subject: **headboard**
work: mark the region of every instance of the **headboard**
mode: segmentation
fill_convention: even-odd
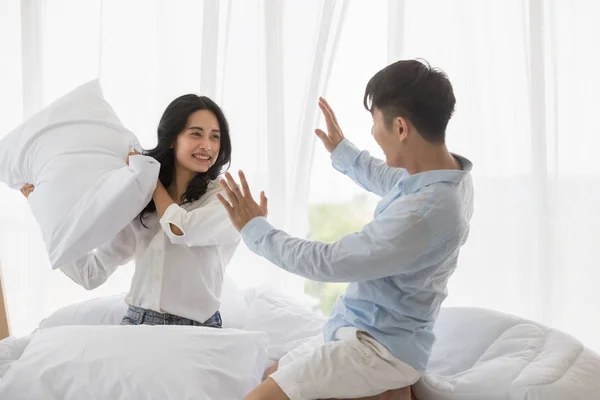
[[[10,336],[10,328],[8,322],[8,316],[5,299],[3,283],[2,274],[2,266],[0,262],[0,340]]]

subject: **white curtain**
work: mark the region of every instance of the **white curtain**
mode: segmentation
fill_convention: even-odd
[[[346,7],[338,1],[313,0],[300,3],[279,1],[157,0],[117,1],[40,0],[22,1],[8,0],[0,4],[0,50],[3,54],[0,69],[2,117],[0,121],[0,136],[53,100],[84,82],[99,76],[106,96],[128,128],[135,132],[144,147],[151,148],[156,142],[156,127],[162,112],[169,102],[179,95],[191,92],[207,95],[222,106],[230,122],[233,142],[233,173],[243,167],[256,192],[265,189],[270,198],[270,220],[276,225],[301,236],[306,234],[308,178],[300,185],[293,185],[292,174],[308,177],[310,165],[306,156],[300,155],[313,140],[312,131],[316,124],[315,104],[328,78],[329,66]],[[133,270],[131,265],[121,268],[101,288],[87,293],[59,272],[51,271],[38,229],[25,200],[19,193],[2,187],[0,194],[0,251],[13,334],[30,333],[42,318],[60,306],[84,299],[128,290]],[[243,288],[267,282],[286,288],[289,293],[300,296],[303,292],[303,281],[278,269],[250,252],[242,245],[229,267],[229,273]]]
[[[459,103],[447,134],[450,149],[473,160],[476,191],[476,210],[469,239],[450,284],[447,305],[468,305],[491,308],[531,318],[571,333],[595,350],[600,350],[599,264],[600,254],[600,164],[595,160],[600,138],[596,115],[600,107],[600,54],[598,50],[600,3],[594,0],[475,0],[267,1],[88,1],[62,0],[0,1],[0,132],[7,132],[25,117],[64,92],[99,73],[107,95],[126,125],[149,147],[153,145],[156,124],[167,102],[186,91],[210,94],[222,106],[230,120],[234,137],[234,171],[243,167],[256,190],[265,189],[270,199],[270,221],[300,236],[307,235],[306,205],[347,202],[361,190],[332,170],[327,154],[314,140],[312,131],[320,122],[315,104],[318,95],[327,95],[348,138],[377,155],[382,155],[370,135],[371,117],[362,107],[363,86],[376,71],[396,59],[421,57],[449,73]],[[123,268],[99,290],[88,294],[70,284],[60,273],[50,272],[36,226],[20,194],[0,188],[0,248],[12,326],[17,333],[26,333],[49,311],[67,302],[127,289],[132,268]],[[269,279],[293,292],[301,291],[301,281],[278,271],[242,248],[230,269],[241,284],[253,285]]]
[[[370,135],[371,117],[362,107],[362,96],[367,80],[385,64],[401,58],[423,58],[447,72],[453,84],[457,100],[456,113],[450,123],[447,136],[450,149],[472,159],[476,202],[470,237],[462,252],[457,270],[450,282],[446,306],[465,305],[491,308],[531,318],[572,334],[595,350],[600,351],[600,245],[600,166],[596,155],[600,146],[600,128],[596,120],[600,106],[600,54],[598,50],[600,2],[592,0],[470,0],[390,0],[386,2],[351,2],[327,91],[345,134],[361,147],[382,156]],[[316,151],[313,165],[310,203],[344,202],[359,194],[361,190],[331,169],[326,152]]]

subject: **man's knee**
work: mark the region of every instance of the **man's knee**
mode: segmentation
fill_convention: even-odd
[[[264,381],[248,394],[245,400],[289,400],[289,398],[272,378],[268,378]]]
[[[279,361],[276,361],[273,365],[266,370],[263,376],[263,381],[265,380],[271,375],[275,372],[277,371],[279,365]]]

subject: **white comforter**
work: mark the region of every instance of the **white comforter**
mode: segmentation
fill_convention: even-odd
[[[563,333],[524,319],[484,309],[470,308],[449,308],[442,311],[436,325],[437,341],[430,360],[427,373],[414,389],[419,400],[590,400],[600,399],[600,357],[585,347],[576,339]]]

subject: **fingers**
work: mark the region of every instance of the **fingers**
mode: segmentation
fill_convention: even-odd
[[[329,134],[333,133],[336,127],[331,114],[324,103],[320,101],[319,102],[319,107],[325,119],[326,124],[327,128]]]
[[[339,127],[339,125],[335,114],[333,110],[326,100],[324,98],[320,97],[319,101],[323,103],[324,106],[328,112],[331,116],[334,123]]]
[[[331,144],[331,141],[329,137],[325,132],[320,129],[315,129],[315,133],[327,147]]]
[[[217,193],[217,197],[218,199],[225,208],[227,211],[230,217],[232,216],[233,208],[229,203],[220,193]]]
[[[226,172],[225,175],[227,182],[228,185],[238,199],[242,199],[242,194],[239,186],[235,181],[229,172]]]
[[[266,196],[264,191],[261,191],[260,198],[260,207],[261,209],[265,214],[266,215],[268,211],[268,200]]]
[[[327,111],[331,118],[335,126],[341,131],[341,130],[338,123],[337,118],[333,110],[326,100],[324,98],[320,98],[320,102],[322,103],[324,107]]]
[[[128,166],[129,164],[129,160],[131,156],[136,155],[140,155],[142,154],[138,152],[138,151],[134,149],[134,150],[129,152],[127,158],[126,162],[127,164]]]
[[[247,198],[252,199],[252,195],[248,184],[244,174],[242,170],[241,170],[237,173],[239,174],[240,182],[241,183],[243,196]]]
[[[321,98],[319,100],[319,106],[322,112],[326,122],[328,132],[328,136],[334,140],[334,141],[339,138],[343,138],[343,135],[333,111],[328,104],[325,99]]]
[[[235,207],[240,204],[239,203],[238,197],[236,195],[231,189],[228,183],[225,179],[220,179],[220,183],[233,207]]]

